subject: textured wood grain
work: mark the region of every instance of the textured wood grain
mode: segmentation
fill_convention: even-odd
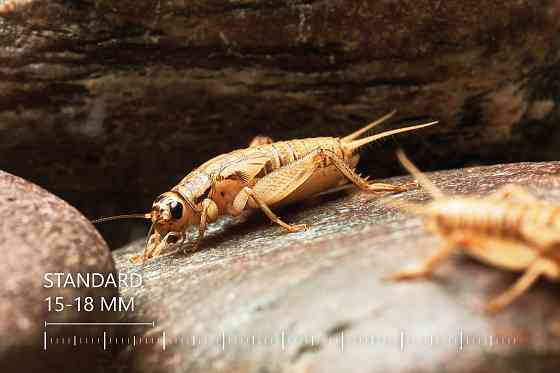
[[[284,210],[280,214],[289,222],[310,224],[310,231],[287,234],[260,215],[213,225],[201,250],[186,254],[172,253],[148,262],[143,269],[144,288],[123,290],[123,294],[138,298],[139,310],[126,316],[127,321],[155,320],[156,327],[147,331],[140,328],[129,331],[133,336],[154,338],[153,342],[128,348],[121,355],[119,365],[135,372],[365,372],[509,372],[516,369],[526,372],[550,372],[560,368],[560,341],[558,331],[559,284],[542,280],[516,303],[497,316],[487,315],[480,310],[487,300],[511,285],[518,275],[500,271],[460,255],[453,258],[440,268],[433,280],[394,284],[382,282],[381,277],[407,266],[417,265],[436,249],[439,239],[425,231],[419,218],[384,208],[367,194],[351,191]],[[447,193],[487,194],[502,185],[513,182],[527,186],[535,195],[560,204],[560,162],[547,163],[526,163],[471,168],[433,173],[428,176]],[[137,242],[114,253],[118,270],[124,273],[140,272],[141,268],[128,262],[129,255],[143,250],[143,242]],[[429,198],[425,192],[417,190],[400,194],[398,199],[415,200]],[[166,335],[166,351],[161,350],[163,331]]]

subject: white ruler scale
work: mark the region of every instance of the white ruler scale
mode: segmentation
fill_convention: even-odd
[[[49,326],[138,326],[155,327],[155,321],[149,322],[52,322],[44,321],[44,325],[45,329],[43,333],[43,350],[46,351],[49,345],[53,345],[57,344],[77,346],[82,345],[92,345],[94,344],[103,345],[103,350],[107,350],[107,344],[131,344],[134,346],[138,344],[153,344],[161,341],[163,350],[166,351],[166,334],[163,330],[161,337],[153,338],[155,337],[114,337],[108,336],[105,330],[102,336],[80,336],[76,335],[63,337],[49,336],[47,332]]]

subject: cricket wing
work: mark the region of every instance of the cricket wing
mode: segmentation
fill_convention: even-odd
[[[258,151],[258,152],[251,151],[251,152],[244,151],[238,153],[232,160],[224,164],[219,173],[219,177],[226,179],[237,179],[242,181],[246,184],[250,183],[262,170],[270,159],[270,158],[266,153]]]
[[[306,157],[280,168],[262,178],[257,182],[253,189],[266,204],[273,205],[283,201],[288,196],[292,193],[310,178],[316,170],[316,167],[311,158],[312,157]]]

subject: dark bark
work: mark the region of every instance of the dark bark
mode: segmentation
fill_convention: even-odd
[[[558,1],[455,0],[451,1],[404,0],[398,1],[206,1],[106,0],[90,1],[12,0],[13,7],[0,8],[0,168],[27,178],[64,197],[91,217],[116,213],[147,210],[153,198],[170,187],[196,165],[217,154],[244,146],[256,134],[270,135],[278,139],[345,134],[396,107],[402,119],[436,118],[442,121],[437,128],[399,137],[366,150],[360,167],[374,175],[390,175],[399,172],[392,153],[396,143],[406,147],[425,169],[502,161],[558,159],[558,43]]]

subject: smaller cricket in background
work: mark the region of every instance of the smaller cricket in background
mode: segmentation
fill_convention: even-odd
[[[542,276],[554,281],[560,281],[560,205],[553,206],[550,202],[539,200],[520,186],[509,184],[486,196],[446,196],[422,173],[416,168],[403,152],[399,151],[397,155],[401,163],[432,196],[434,200],[426,204],[422,204],[385,199],[382,203],[423,216],[426,220],[427,229],[439,235],[444,241],[438,250],[417,269],[399,272],[384,278],[388,280],[397,281],[424,278],[429,277],[440,264],[453,252],[459,250],[485,263],[498,268],[523,273],[516,283],[503,293],[486,304],[485,310],[492,313],[500,311],[526,292],[537,279]]]
[[[433,125],[436,121],[387,131],[360,139],[365,132],[395,115],[393,111],[370,124],[342,138],[320,137],[274,142],[269,137],[257,136],[247,148],[216,156],[192,171],[173,188],[156,198],[149,213],[121,215],[94,220],[93,223],[126,218],[138,218],[152,220],[143,255],[132,256],[131,261],[140,263],[157,256],[170,245],[183,243],[189,226],[198,224],[198,237],[195,244],[195,249],[201,243],[208,224],[215,221],[222,215],[237,216],[247,209],[261,209],[271,221],[281,226],[289,232],[298,232],[308,228],[305,224],[287,224],[269,208],[299,201],[340,186],[350,181],[360,189],[369,192],[400,192],[418,186],[415,182],[401,185],[369,182],[354,171],[359,159],[358,148],[384,137]]]

